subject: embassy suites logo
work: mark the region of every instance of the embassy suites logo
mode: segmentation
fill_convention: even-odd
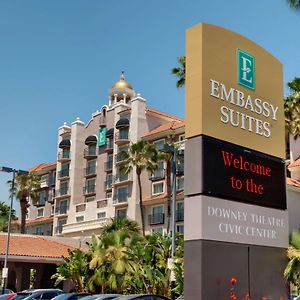
[[[255,57],[250,54],[238,48],[237,52],[237,56],[238,76],[238,83],[243,86],[249,89],[254,90],[255,90]]]

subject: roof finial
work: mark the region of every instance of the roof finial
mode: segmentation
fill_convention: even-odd
[[[121,71],[121,73],[120,80],[126,81],[125,80],[125,78],[124,71]]]

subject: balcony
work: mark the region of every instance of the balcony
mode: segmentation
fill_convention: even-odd
[[[96,192],[96,188],[95,190],[96,185],[94,184],[93,184],[83,187],[83,194],[85,195],[89,195],[97,193]]]
[[[58,204],[55,208],[55,213],[56,215],[60,215],[67,214],[67,213],[69,209],[69,204],[67,203],[61,203],[63,204]]]
[[[106,172],[108,172],[112,170],[113,168],[113,162],[114,161],[110,160],[106,162],[105,163],[104,168]]]
[[[33,202],[33,206],[39,207],[44,206],[45,206],[47,199],[46,195],[45,197],[40,197],[35,201]]]
[[[126,158],[125,154],[123,153],[125,152],[121,152],[115,155],[115,162],[118,163],[124,161]]]
[[[49,176],[45,177],[43,179],[43,176],[40,180],[40,187],[43,188],[49,187],[55,185],[55,180],[54,176]]]
[[[58,154],[58,161],[61,162],[69,161],[71,159],[71,155],[69,154],[71,154],[70,150],[63,150],[65,151],[60,151]]]
[[[152,225],[164,224],[164,220],[165,214],[163,213],[155,213],[157,214],[152,214],[148,216],[149,220],[149,224]]]
[[[121,183],[128,182],[128,181],[132,181],[132,177],[131,174],[124,174],[120,172],[121,173],[118,173],[113,177],[113,181],[114,185]]]
[[[129,137],[129,133],[126,129],[126,131],[119,131],[119,132],[115,134],[115,143],[118,145],[122,145],[130,142]]]
[[[113,152],[114,144],[114,142],[112,138],[108,138],[110,139],[107,139],[107,144],[105,146],[105,151],[108,152]]]
[[[111,190],[112,188],[112,179],[105,181],[104,184],[104,189],[107,190]]]
[[[84,150],[84,157],[85,159],[89,159],[96,158],[97,156],[97,154],[96,147],[89,147],[85,149]]]
[[[58,172],[58,179],[60,179],[64,178],[69,177],[69,169],[62,169],[62,170]]]
[[[60,189],[56,190],[55,195],[56,195],[55,198],[60,198],[70,196],[70,191],[69,187],[61,187]]]
[[[95,176],[96,174],[96,166],[90,166],[86,168],[85,169],[85,175],[86,177],[91,176]]]
[[[160,180],[165,178],[165,170],[163,169],[157,169],[159,170],[155,170],[151,175],[150,173],[149,180]]]
[[[182,162],[180,163],[176,166],[176,171],[177,175],[183,175],[184,173],[184,163]]]
[[[124,204],[128,202],[129,195],[128,191],[127,193],[118,193],[114,194],[113,199],[113,204]]]
[[[102,219],[98,219],[88,220],[80,222],[73,223],[69,223],[63,226],[63,233],[65,234],[76,233],[77,235],[85,231],[92,231],[99,230],[99,228],[103,228],[107,223],[108,218],[104,218]]]
[[[175,215],[176,222],[183,221],[184,221],[184,209],[178,209],[180,210],[176,210]]]

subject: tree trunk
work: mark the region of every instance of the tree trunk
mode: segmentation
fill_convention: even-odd
[[[144,237],[145,235],[145,230],[144,217],[144,213],[142,197],[142,191],[141,178],[141,174],[137,174],[139,190],[139,202],[141,218],[142,228],[142,233]]]
[[[167,232],[169,235],[170,231],[171,213],[171,161],[169,160],[167,161],[166,172],[166,183],[167,201]]]
[[[20,200],[21,216],[20,233],[23,234],[25,233],[26,220],[26,216],[27,212],[28,202],[26,198],[21,198]]]

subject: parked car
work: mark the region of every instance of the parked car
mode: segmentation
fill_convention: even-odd
[[[0,289],[0,294],[9,294],[14,293],[12,290],[8,289]]]
[[[49,300],[55,297],[60,294],[61,294],[65,293],[61,290],[59,289],[31,289],[33,290],[28,289],[30,290],[25,290],[21,292],[19,292],[10,300]]]
[[[166,297],[157,295],[149,294],[140,294],[136,295],[124,295],[114,299],[115,300],[170,300]]]
[[[17,294],[15,293],[7,293],[9,294],[4,294],[0,296],[0,300],[9,300],[15,296]]]
[[[96,294],[94,295],[90,295],[82,298],[79,300],[106,300],[118,298],[118,297],[122,295],[118,294]]]
[[[76,300],[80,298],[86,297],[87,296],[92,294],[89,293],[64,293],[59,295],[52,299],[55,300]]]

